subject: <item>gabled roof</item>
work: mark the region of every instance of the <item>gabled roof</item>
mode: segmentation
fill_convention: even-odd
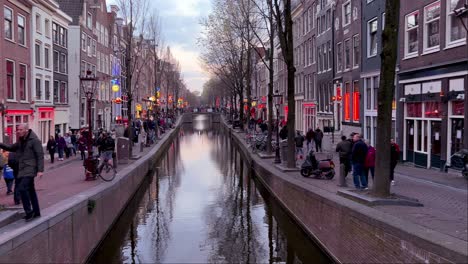
[[[71,24],[69,25],[79,25],[79,18],[82,14],[83,10],[83,6],[84,0],[56,0],[60,7],[60,9],[70,16],[73,20]]]

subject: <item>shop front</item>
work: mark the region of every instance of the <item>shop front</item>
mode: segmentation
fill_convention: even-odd
[[[55,134],[54,119],[54,108],[52,107],[38,107],[37,110],[37,134],[43,145],[47,144],[47,142],[50,136]]]
[[[17,110],[11,109],[13,110],[6,110],[4,118],[5,118],[5,128],[3,140],[4,143],[12,144],[18,141],[17,134],[17,130],[19,125],[27,125],[31,127],[32,118],[33,110],[29,109],[30,110]]]
[[[315,131],[316,125],[316,104],[312,102],[305,102],[303,105],[303,121],[304,133],[308,133],[306,132],[310,129],[314,129]]]

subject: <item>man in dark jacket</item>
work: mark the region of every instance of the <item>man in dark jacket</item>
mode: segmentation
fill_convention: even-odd
[[[321,128],[317,128],[315,131],[314,139],[316,148],[316,152],[322,152],[322,142],[324,134],[323,133],[320,129]]]
[[[342,141],[341,142],[337,144],[336,151],[337,152],[339,152],[340,164],[343,164],[345,167],[345,178],[351,170],[351,165],[350,161],[352,150],[353,144],[351,141],[347,140],[346,136],[341,136]]]
[[[367,182],[364,168],[367,151],[367,146],[361,139],[361,134],[355,134],[353,140],[354,138],[354,144],[352,149],[352,153],[351,157],[353,170],[353,178],[354,184],[357,189],[367,189]]]
[[[28,221],[40,216],[40,210],[37,196],[34,184],[34,177],[38,176],[42,178],[44,170],[44,155],[42,145],[36,134],[24,124],[18,126],[17,133],[20,139],[16,143],[11,145],[0,143],[0,148],[12,152],[16,152],[16,157],[18,164],[18,189],[26,216],[23,218]]]

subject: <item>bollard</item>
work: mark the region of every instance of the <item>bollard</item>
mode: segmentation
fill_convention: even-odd
[[[140,142],[140,152],[143,152],[144,150],[144,142]]]
[[[345,175],[345,164],[340,164],[340,170],[339,181],[339,185],[337,186],[343,187],[347,187],[347,185]]]

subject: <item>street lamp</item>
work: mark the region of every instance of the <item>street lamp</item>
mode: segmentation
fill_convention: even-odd
[[[277,122],[276,123],[276,145],[275,158],[274,163],[278,163],[277,164],[281,163],[281,161],[279,149],[279,110],[282,103],[282,95],[278,92],[280,91],[276,90],[274,95],[273,96],[273,101],[275,105],[276,111]]]
[[[92,71],[88,69],[85,76],[80,76],[81,87],[87,101],[88,125],[88,132],[87,143],[88,157],[84,162],[85,172],[86,170],[85,177],[85,181],[95,180],[96,171],[97,165],[98,160],[93,158],[93,154],[92,123],[91,107],[94,99],[93,98],[97,88],[99,79],[95,75]]]

